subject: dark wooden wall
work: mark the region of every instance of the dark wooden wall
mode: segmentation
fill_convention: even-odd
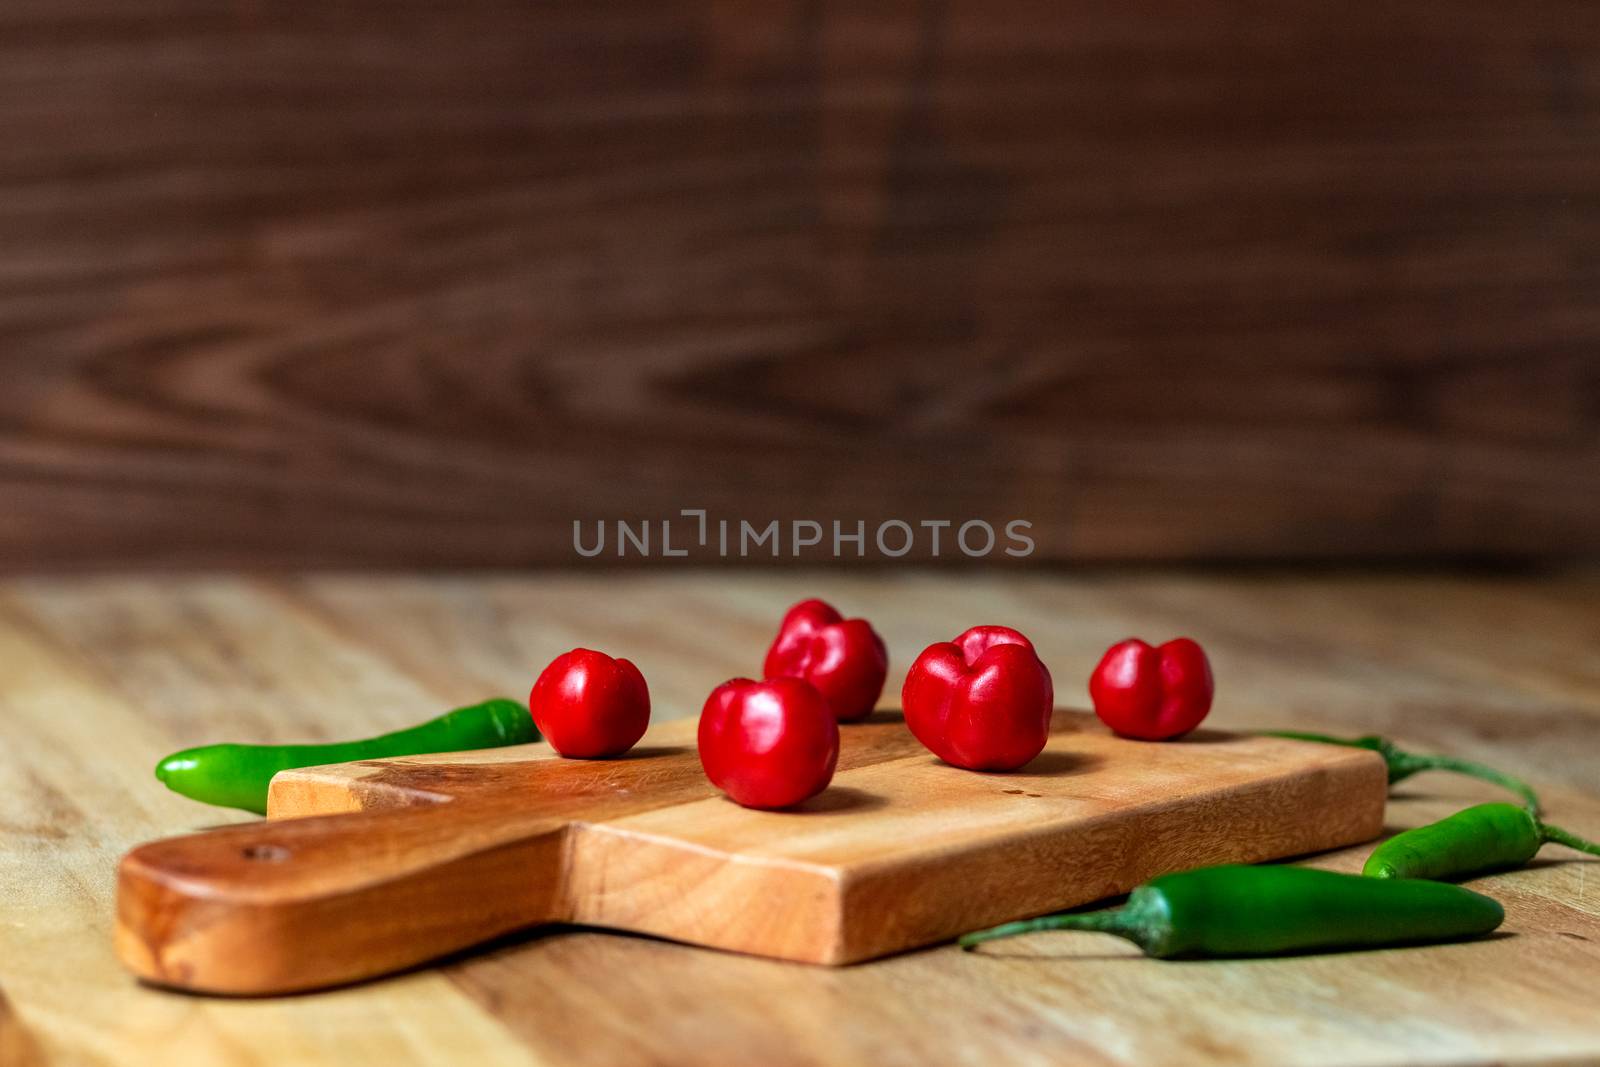
[[[268,0],[5,0],[0,18],[0,568],[571,563],[571,520],[662,516],[696,505],[733,517],[1030,519],[1041,559],[1222,558],[1589,554],[1600,550],[1600,11],[1594,0],[1396,0],[1392,3],[995,0],[757,4],[710,0],[544,4],[518,0],[291,3]]]

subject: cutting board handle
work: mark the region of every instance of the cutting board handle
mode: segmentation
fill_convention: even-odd
[[[118,871],[116,949],[125,965],[150,982],[197,991],[233,994],[283,993],[355,981],[417,964],[526,926],[560,919],[559,893],[566,821],[544,818],[508,819],[504,809],[476,811],[462,803],[252,823],[151,842],[126,854]]]

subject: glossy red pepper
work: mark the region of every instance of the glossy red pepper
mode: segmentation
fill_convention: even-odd
[[[791,807],[823,791],[832,779],[839,751],[839,728],[829,703],[813,685],[798,679],[782,678],[759,682],[738,677],[714,689],[704,704],[699,722],[698,746],[701,763],[710,781],[737,803],[751,808],[774,809]]]
[[[918,657],[907,676],[901,696],[907,726],[924,745],[947,763],[972,770],[1001,771],[1021,768],[1039,754],[1048,738],[1053,707],[1052,678],[1027,638],[1015,630],[999,626],[972,627],[953,641],[931,645]]]
[[[580,647],[555,658],[539,676],[530,693],[529,706],[536,726],[557,752],[568,758],[598,758],[623,755],[644,735],[649,723],[650,699],[645,679],[632,662]]]
[[[864,618],[844,619],[836,609],[818,598],[796,603],[784,616],[777,635],[767,653],[764,665],[765,678],[794,677],[810,682],[828,700],[838,721],[858,721],[871,713],[881,694],[887,673],[887,652],[883,641]]]
[[[1109,647],[1090,678],[1089,690],[1094,709],[1101,720],[1119,735],[1146,740],[1168,740],[1193,730],[1207,716],[1213,700],[1214,682],[1208,659],[1199,644],[1188,638],[1178,638],[1155,647],[1133,637]]]

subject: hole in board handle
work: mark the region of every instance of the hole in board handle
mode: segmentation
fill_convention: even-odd
[[[247,860],[262,862],[281,862],[289,858],[290,854],[289,850],[281,846],[273,844],[254,844],[246,846],[242,849],[242,856]]]

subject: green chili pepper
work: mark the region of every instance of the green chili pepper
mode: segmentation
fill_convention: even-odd
[[[428,753],[473,750],[537,741],[539,736],[527,707],[509,699],[499,698],[456,709],[419,725],[367,739],[341,743],[286,745],[219,744],[187,749],[165,757],[156,767],[155,776],[174,791],[202,802],[265,814],[270,780],[277,772],[291,768]]]
[[[1340,738],[1322,734],[1294,731],[1259,731],[1261,735],[1368,749],[1382,755],[1388,766],[1389,783],[1393,784],[1420,772],[1430,770],[1445,770],[1477,778],[1500,786],[1522,797],[1529,809],[1536,813],[1540,810],[1540,801],[1533,788],[1521,779],[1483,764],[1442,755],[1417,754],[1402,750],[1386,739],[1372,735],[1355,738]]]
[[[1400,833],[1372,850],[1362,871],[1368,877],[1412,879],[1454,879],[1521,866],[1528,862],[1545,842],[1556,842],[1592,855],[1600,855],[1600,845],[1543,822],[1524,808],[1505,803],[1488,803],[1467,808],[1440,821]]]
[[[1043,930],[1085,930],[1111,933],[1132,941],[1151,957],[1230,957],[1271,955],[1318,949],[1337,949],[1465,939],[1490,932],[1503,922],[1503,909],[1496,901],[1453,884],[1424,881],[1383,881],[1304,867],[1226,865],[1161,876],[1135,889],[1122,907],[1087,913],[1053,915],[1007,924],[961,937],[959,944],[968,949],[983,941]]]

